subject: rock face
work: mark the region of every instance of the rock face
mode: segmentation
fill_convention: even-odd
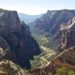
[[[71,47],[75,46],[75,40],[74,42],[75,38],[75,17],[73,17],[73,18],[69,20],[69,22],[63,25],[60,29],[60,31],[58,35],[59,35],[59,42],[60,40],[59,45],[59,49],[62,50],[67,49]]]
[[[3,56],[4,59],[9,59],[15,62],[21,66],[24,67],[30,68],[30,64],[29,60],[32,59],[33,59],[33,55],[37,55],[40,54],[41,51],[40,50],[38,45],[34,39],[31,35],[30,30],[29,32],[29,27],[25,24],[19,20],[18,16],[16,11],[1,11],[0,14],[1,15],[0,18],[0,35],[1,39],[0,40],[0,48],[4,49],[3,50],[7,49],[6,54],[4,54],[9,56]]]

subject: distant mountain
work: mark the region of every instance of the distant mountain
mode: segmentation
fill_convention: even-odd
[[[24,75],[21,67],[20,67],[14,63],[8,60],[4,60],[0,62],[0,75]]]
[[[69,20],[75,16],[75,10],[68,10],[64,9],[66,10],[59,10],[49,11],[48,9],[47,13],[46,13],[40,18],[35,21],[35,28],[41,31],[47,32],[56,33],[60,28],[61,24],[68,22]]]
[[[23,21],[27,24],[36,20],[36,19],[41,17],[42,15],[43,14],[39,15],[29,15],[22,13],[18,13],[18,15],[21,21]]]

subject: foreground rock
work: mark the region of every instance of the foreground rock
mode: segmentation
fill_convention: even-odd
[[[10,61],[6,60],[4,60],[0,62],[0,75],[22,75],[24,74],[20,71],[22,70],[19,66],[15,64]]]

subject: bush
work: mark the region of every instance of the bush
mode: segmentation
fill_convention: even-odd
[[[52,73],[48,73],[48,75],[52,75]]]
[[[68,71],[69,72],[67,68],[65,67],[64,67],[57,69],[57,70],[55,75],[68,75]]]
[[[57,69],[57,70],[55,75],[75,75],[75,72],[74,71],[69,69],[65,67],[64,67]]]
[[[70,72],[69,70],[69,75],[75,75],[75,73],[72,69]]]

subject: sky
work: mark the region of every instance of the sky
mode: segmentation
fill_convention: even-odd
[[[41,14],[47,12],[47,10],[54,10],[67,9],[75,9],[75,0],[0,0],[0,8],[11,10],[15,10],[19,12],[19,13],[23,13],[31,15],[36,15]]]

